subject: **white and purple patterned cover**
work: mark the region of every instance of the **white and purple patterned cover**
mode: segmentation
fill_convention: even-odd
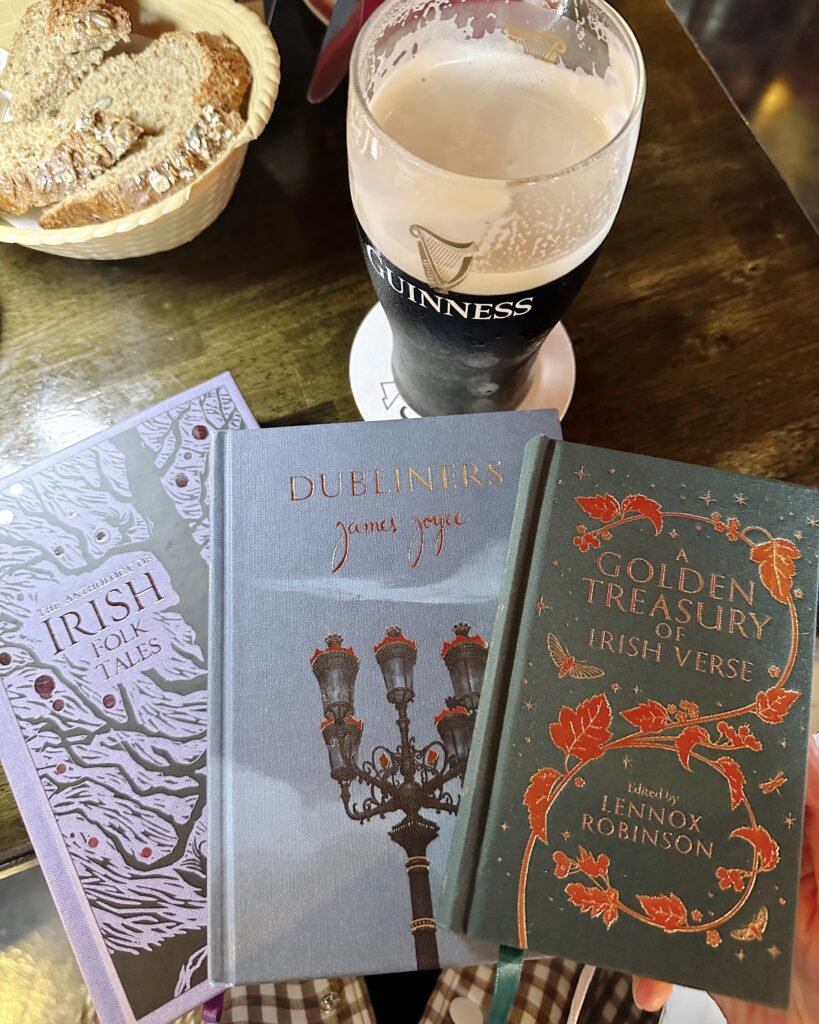
[[[222,375],[0,482],[0,757],[102,1022],[157,1024],[173,1019],[216,993],[206,980],[206,855],[205,804],[208,547],[208,464],[212,431],[257,425],[229,374]]]

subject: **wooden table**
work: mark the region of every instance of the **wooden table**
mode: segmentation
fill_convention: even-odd
[[[648,90],[641,140],[623,208],[589,282],[565,319],[576,346],[579,385],[563,429],[570,439],[819,485],[819,394],[815,350],[819,317],[819,246],[815,233],[664,0],[621,0],[619,6],[634,27],[646,55]],[[283,82],[278,105],[266,135],[252,147],[235,197],[219,221],[195,242],[175,252],[126,263],[83,263],[5,246],[0,254],[0,475],[4,475],[229,367],[263,426],[356,419],[346,364],[354,329],[374,300],[356,239],[346,177],[343,91],[319,107],[308,106],[304,96],[322,30],[294,0],[280,4],[273,27],[282,52]],[[25,836],[4,783],[0,778],[0,862],[26,848]]]

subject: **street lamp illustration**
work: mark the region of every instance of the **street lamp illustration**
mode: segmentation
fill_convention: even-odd
[[[444,643],[440,652],[450,677],[454,695],[445,699],[446,706],[433,720],[440,738],[420,747],[412,734],[408,708],[414,699],[417,646],[398,626],[391,626],[373,650],[386,688],[386,699],[396,708],[399,742],[394,749],[378,744],[366,761],[358,762],[364,722],[355,717],[355,686],[360,666],[359,658],[338,633],[327,636],[325,649],[317,649],[309,661],[318,683],[325,717],[320,729],[328,751],[331,777],[339,784],[343,806],[349,818],[361,823],[394,814],[402,816],[388,831],[389,837],[405,851],[412,909],[411,930],[414,939],[418,969],[433,969],[440,966],[429,878],[428,845],[439,835],[439,826],[420,812],[457,813],[458,802],[446,786],[456,780],[463,781],[486,662],[488,645],[480,636],[470,636],[470,625],[461,622],[453,627],[454,639]],[[359,786],[360,802],[354,802],[353,786]]]

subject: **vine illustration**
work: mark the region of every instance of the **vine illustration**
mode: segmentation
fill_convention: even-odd
[[[703,921],[701,910],[690,910],[675,892],[636,895],[640,910],[626,905],[609,876],[610,858],[579,847],[576,856],[559,849],[553,852],[554,875],[561,880],[577,873],[589,882],[569,881],[564,890],[571,904],[601,922],[608,930],[623,914],[668,933],[705,933],[708,946],[717,947],[722,941],[718,928],[736,915],[750,898],[759,873],[775,870],[780,858],[779,843],[758,823],[745,791],[746,780],[739,763],[727,752],[745,749],[758,753],[764,747],[747,722],[736,727],[728,720],[750,715],[771,726],[782,723],[801,692],[784,688],[795,663],[798,645],[798,620],[792,589],[799,549],[788,539],[775,537],[758,525],[743,528],[738,518],[723,519],[718,511],[708,516],[678,512],[664,512],[659,503],[643,495],[630,495],[620,502],[609,494],[574,498],[584,512],[604,525],[590,529],[580,523],[572,542],[583,552],[600,548],[601,540],[610,540],[613,529],[646,519],[660,535],[666,518],[688,519],[707,524],[731,542],[748,545],[750,560],[757,564],[761,583],[775,601],[788,607],[791,627],[790,651],[783,671],[772,667],[768,672],[776,681],[770,689],[760,690],[751,704],[713,714],[702,714],[697,703],[685,700],[667,706],[652,698],[618,713],[632,730],[615,739],[611,704],[604,693],[593,694],[575,707],[564,706],[549,727],[550,740],[563,755],[562,769],[546,765],[533,774],[523,799],[529,815],[530,834],[520,865],[517,904],[518,944],[527,948],[526,891],[530,862],[538,840],[548,846],[548,814],[557,797],[571,784],[584,786],[583,768],[613,750],[642,749],[665,751],[675,755],[684,769],[691,770],[691,760],[699,762],[726,779],[732,812],[742,806],[749,823],[732,830],[729,837],[742,839],[754,849],[751,869],[721,866],[715,870],[719,889],[738,893],[733,906],[715,920]],[[774,792],[786,779],[765,782],[763,793]],[[755,543],[750,534],[762,534],[765,539]]]

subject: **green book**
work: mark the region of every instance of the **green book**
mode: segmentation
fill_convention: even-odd
[[[536,437],[526,448],[506,569],[464,790],[438,918],[456,932],[782,1007],[788,1003],[801,852],[819,547],[819,492],[804,487]]]

